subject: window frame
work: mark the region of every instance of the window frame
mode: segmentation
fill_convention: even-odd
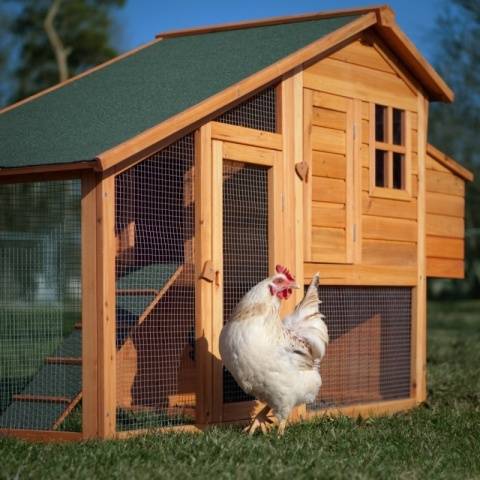
[[[369,137],[370,177],[370,186],[369,190],[370,196],[384,198],[389,198],[408,201],[412,199],[412,169],[411,165],[412,151],[411,113],[404,108],[390,104],[386,104],[370,102],[370,133]],[[381,187],[376,185],[376,150],[381,150],[386,152],[387,159],[386,161],[387,167],[386,176],[388,187]],[[386,142],[381,142],[376,140],[376,105],[387,108]],[[393,143],[393,109],[404,111],[403,120],[403,129],[404,141],[403,145],[398,145]],[[403,189],[393,188],[393,177],[394,153],[404,154]]]

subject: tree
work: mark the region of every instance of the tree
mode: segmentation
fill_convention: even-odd
[[[15,86],[9,101],[16,101],[31,95],[114,57],[117,53],[112,44],[112,39],[115,22],[113,16],[114,10],[125,5],[125,0],[104,0],[100,2],[93,0],[18,0],[9,2],[15,8],[21,7],[12,23],[10,32],[17,46],[18,54],[12,74],[12,82]]]
[[[466,251],[467,267],[466,282],[448,282],[451,293],[458,294],[478,295],[480,291],[480,125],[480,51],[478,47],[480,40],[480,0],[450,0],[450,4],[438,18],[435,38],[437,42],[437,47],[434,64],[439,72],[455,92],[456,98],[453,105],[432,105],[429,130],[431,142],[474,172],[476,180],[467,186],[466,219]]]

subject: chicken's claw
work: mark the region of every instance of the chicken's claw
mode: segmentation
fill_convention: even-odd
[[[274,423],[272,419],[268,417],[268,413],[270,412],[271,408],[267,405],[253,418],[249,424],[243,431],[244,432],[249,434],[249,436],[253,435],[259,426],[261,429],[263,434],[267,434],[268,431],[272,428]]]

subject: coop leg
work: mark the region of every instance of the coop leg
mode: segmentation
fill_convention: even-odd
[[[243,430],[244,432],[250,434],[248,435],[253,435],[259,426],[261,429],[263,434],[266,434],[273,425],[273,421],[268,417],[268,413],[272,410],[270,406],[266,405],[251,421],[249,425]]]

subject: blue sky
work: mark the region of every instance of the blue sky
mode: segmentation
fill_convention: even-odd
[[[128,50],[153,39],[156,34],[163,31],[199,26],[284,15],[323,11],[343,8],[362,7],[369,4],[367,0],[328,1],[316,0],[233,0],[173,1],[169,2],[163,1],[129,0],[120,15],[123,31],[122,38],[123,50]],[[431,60],[434,50],[431,34],[437,13],[444,4],[444,0],[421,0],[414,2],[410,0],[393,0],[388,3],[395,11],[399,25],[428,59]]]

